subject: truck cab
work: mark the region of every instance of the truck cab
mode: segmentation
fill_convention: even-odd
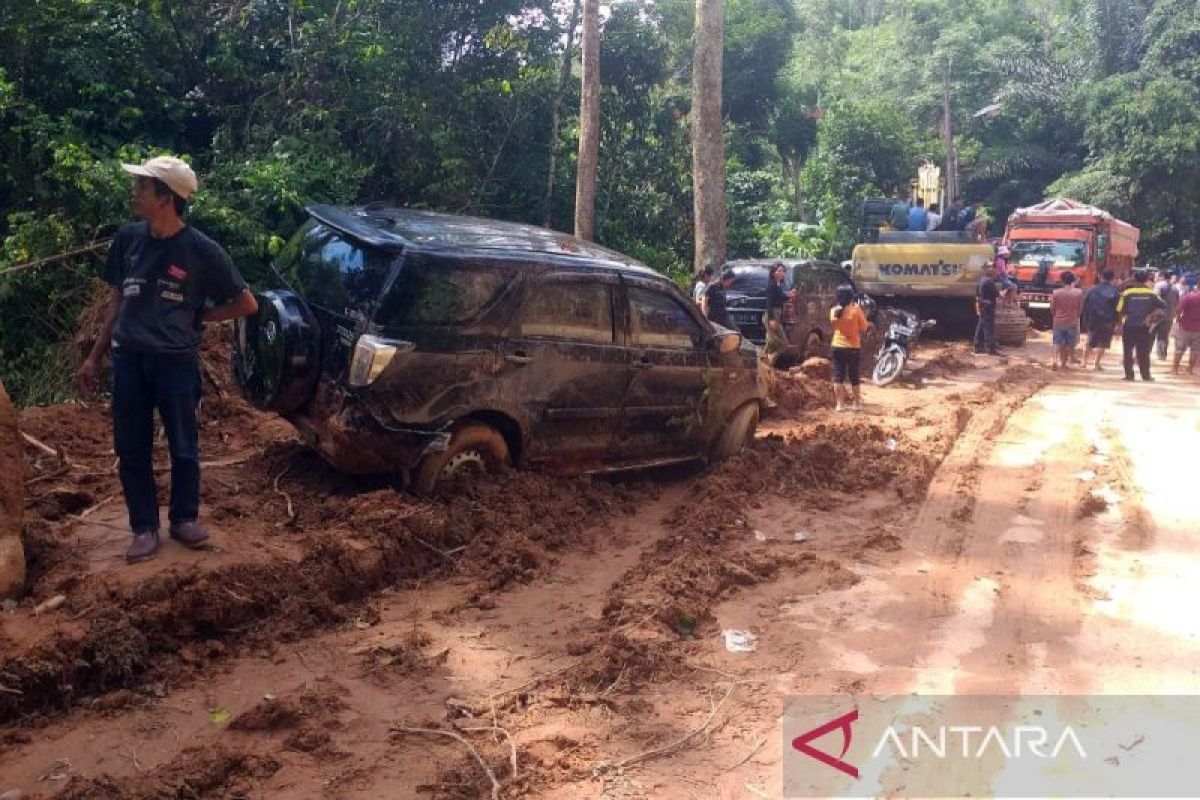
[[[1096,284],[1103,269],[1112,269],[1118,282],[1131,276],[1138,252],[1139,229],[1102,210],[1067,198],[1058,198],[1031,207],[1018,209],[1009,217],[1003,242],[1009,247],[1008,274],[1020,288],[1021,304],[1040,328],[1050,325],[1050,298],[1053,291],[1062,286],[1061,275],[1068,270],[1077,276],[1076,286],[1085,289]]]

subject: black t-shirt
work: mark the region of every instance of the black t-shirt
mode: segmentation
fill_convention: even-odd
[[[768,281],[767,296],[767,307],[769,311],[778,308],[782,309],[786,302],[787,297],[782,285],[772,280]]]
[[[734,328],[729,318],[727,306],[726,291],[719,280],[712,282],[704,292],[707,299],[708,311],[707,316],[710,321],[727,328]]]
[[[246,288],[246,284],[227,253],[215,242],[191,226],[187,226],[172,237],[161,239],[150,236],[148,222],[124,225],[115,236],[104,272],[104,281],[122,291],[122,302],[112,336],[113,350],[150,354],[191,355],[198,353],[201,341],[201,317],[208,301],[220,305],[232,300]]]
[[[981,280],[978,291],[979,302],[983,306],[990,307],[994,306],[999,296],[999,288],[995,279],[990,277],[986,277]]]

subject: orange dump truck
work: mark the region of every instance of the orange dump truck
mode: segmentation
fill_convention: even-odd
[[[1138,252],[1139,229],[1098,208],[1063,197],[1016,210],[1008,219],[1004,241],[1011,251],[1008,261],[1008,274],[1020,287],[1021,303],[1038,327],[1050,327],[1050,294],[1061,285],[1061,274],[1069,270],[1078,278],[1077,287],[1086,288],[1096,284],[1103,269],[1113,269],[1118,283],[1132,273]]]

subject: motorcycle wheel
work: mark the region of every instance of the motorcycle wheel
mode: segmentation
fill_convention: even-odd
[[[878,386],[884,386],[891,383],[900,375],[906,361],[906,354],[898,348],[891,348],[879,356],[874,368],[872,378],[873,383]]]

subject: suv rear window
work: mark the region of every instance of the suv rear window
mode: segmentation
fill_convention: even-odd
[[[386,254],[373,251],[341,237],[334,231],[320,224],[310,222],[289,241],[277,259],[283,278],[312,303],[338,313],[360,310],[376,301],[388,272],[391,258]]]
[[[414,255],[407,258],[396,280],[381,305],[375,321],[386,326],[427,325],[449,325],[463,323],[477,318],[491,303],[510,279],[511,273],[474,264],[450,262],[440,259],[435,261]]]

